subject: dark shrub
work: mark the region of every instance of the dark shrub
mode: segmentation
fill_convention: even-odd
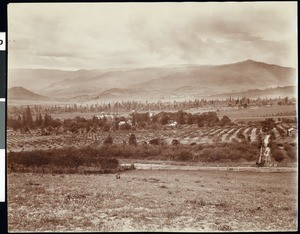
[[[270,134],[270,138],[269,139],[270,141],[274,141],[276,138],[274,131],[271,131]]]
[[[112,159],[105,159],[107,158],[100,160],[100,164],[102,169],[115,169],[117,168],[119,164],[118,160],[114,158]]]
[[[43,136],[47,136],[51,135],[51,133],[47,131],[45,131],[43,130],[41,134]]]
[[[104,140],[104,144],[113,144],[113,139],[110,135]]]
[[[147,123],[146,122],[142,122],[138,124],[138,127],[144,129],[146,129],[147,125]]]
[[[219,125],[222,127],[226,125],[230,125],[231,123],[231,121],[229,117],[226,116],[222,116],[224,117],[220,120]]]
[[[172,140],[172,145],[179,145],[180,144],[179,140],[175,139]]]
[[[11,152],[9,155],[8,160],[8,164],[18,164],[26,166],[42,166],[46,165],[50,163],[50,160],[44,155],[42,151],[38,151],[28,152],[24,151],[26,152]]]
[[[277,131],[278,131],[281,136],[284,136],[285,135],[285,131],[277,125],[275,127]]]
[[[80,149],[75,148],[53,149],[45,151],[19,152],[13,152],[8,154],[8,165],[15,165],[13,164],[23,165],[27,167],[36,166],[40,167],[41,166],[49,165],[54,168],[69,167],[90,166],[101,166],[102,169],[113,169],[117,168],[119,163],[117,159],[111,157],[112,153],[112,148],[108,147],[104,147],[100,150],[93,148],[89,147],[79,148]]]
[[[288,157],[292,159],[296,159],[297,155],[297,152],[296,147],[291,145],[292,144],[285,143],[284,146],[284,148],[287,153]]]
[[[129,142],[128,140],[129,145],[133,145],[136,146],[137,144],[136,138],[135,134],[131,134],[129,138]]]
[[[104,131],[108,132],[110,130],[110,126],[109,125],[105,125],[103,128],[103,132]]]
[[[177,157],[178,160],[183,161],[187,161],[192,159],[193,157],[193,155],[191,151],[187,150],[182,150]]]
[[[149,142],[149,144],[154,145],[158,145],[160,142],[161,141],[157,138],[153,138],[155,139],[151,139]]]
[[[270,144],[270,148],[271,154],[276,161],[279,162],[280,162],[285,158],[281,150],[278,146],[277,143],[273,142],[271,143]]]
[[[162,125],[166,125],[167,124],[169,120],[169,116],[165,114],[161,117],[160,122]]]
[[[265,120],[260,122],[261,123],[262,131],[266,133],[273,129],[275,126],[275,120],[273,118],[269,118]]]
[[[239,132],[237,135],[237,138],[243,140],[247,139],[246,138],[243,133]]]
[[[131,130],[132,127],[131,126],[129,123],[126,123],[124,124],[120,126],[119,125],[119,129],[124,130]]]
[[[250,144],[251,140],[251,137],[249,136],[247,136],[247,140]]]
[[[272,151],[272,155],[274,159],[278,162],[280,162],[285,158],[283,154],[280,149],[273,149]]]

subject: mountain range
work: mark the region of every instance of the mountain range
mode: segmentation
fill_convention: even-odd
[[[271,92],[275,95],[295,94],[295,92],[289,93],[296,84],[296,70],[293,68],[264,63],[251,60],[247,60],[242,62],[220,65],[192,65],[127,69],[109,69],[66,71],[59,70],[37,69],[10,69],[8,76],[8,84],[9,88],[16,86],[22,87],[25,89],[21,92],[14,89],[8,89],[8,99],[28,99],[45,100],[50,99],[81,102],[136,100],[146,101],[157,100],[184,100],[204,97],[207,96],[225,97],[232,94],[238,95],[242,94],[255,96],[265,94],[265,91],[258,91],[268,89],[278,86],[291,86],[286,89],[273,89]],[[39,96],[33,94],[44,94]],[[28,90],[32,95],[24,90]],[[249,93],[245,93],[248,89]]]

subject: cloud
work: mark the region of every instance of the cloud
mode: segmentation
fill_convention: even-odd
[[[256,60],[267,62],[277,62],[281,65],[295,66],[297,64],[295,48],[297,44],[296,19],[296,4],[288,3],[186,3],[142,3],[56,4],[9,4],[9,67],[44,67],[74,69],[90,68],[158,66],[170,63],[188,63],[213,64],[234,62],[250,58]]]
[[[292,23],[286,19],[286,14],[279,12],[279,8],[273,9],[260,9],[253,11],[250,9],[246,10],[242,8],[232,13],[225,10],[217,14],[214,12],[206,14],[193,14],[185,18],[176,17],[176,23],[172,24],[164,24],[157,26],[151,21],[143,19],[142,23],[136,22],[132,23],[137,27],[131,27],[136,38],[140,40],[149,51],[153,53],[159,53],[163,58],[176,55],[181,61],[192,62],[200,62],[211,63],[212,61],[222,63],[226,61],[233,61],[237,59],[246,59],[251,56],[259,60],[267,57],[274,58],[286,55],[287,51],[291,51],[290,45],[292,41],[286,40],[277,40],[284,35],[289,35],[292,30]]]

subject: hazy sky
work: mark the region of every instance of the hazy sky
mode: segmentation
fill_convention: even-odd
[[[56,3],[8,4],[9,68],[52,68],[76,70],[81,69],[99,69],[106,68],[163,66],[178,64],[219,64],[236,62],[249,59],[286,66],[297,67],[297,2],[262,2],[260,3],[116,3],[83,3],[63,4]]]

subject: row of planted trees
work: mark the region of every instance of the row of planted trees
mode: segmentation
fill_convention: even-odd
[[[115,130],[134,130],[135,128],[144,129],[149,129],[158,128],[161,126],[176,122],[180,125],[190,124],[196,124],[200,127],[207,126],[223,126],[232,124],[231,120],[226,116],[220,119],[215,112],[208,112],[200,114],[199,113],[195,114],[188,113],[181,110],[177,112],[162,112],[152,115],[148,112],[144,113],[131,113],[128,117],[120,116],[115,116],[112,120],[108,120],[105,116],[102,118],[95,117],[88,119],[77,116],[76,117],[62,120],[53,118],[50,114],[37,114],[34,118],[29,106],[21,113],[23,114],[8,118],[8,127],[14,130],[20,130],[26,132],[32,129],[46,129],[50,131],[61,128],[65,131],[76,133],[81,129],[87,132],[93,132],[100,129],[104,131]],[[119,123],[122,122],[122,125]]]
[[[42,115],[43,114],[37,114],[34,120],[31,110],[28,106],[22,113],[21,115],[17,115],[17,117],[8,117],[7,124],[9,128],[13,128],[15,130],[22,129],[26,131],[30,129],[41,128],[53,127],[54,128],[61,126],[62,122],[58,119],[54,120],[50,114],[46,114]]]

